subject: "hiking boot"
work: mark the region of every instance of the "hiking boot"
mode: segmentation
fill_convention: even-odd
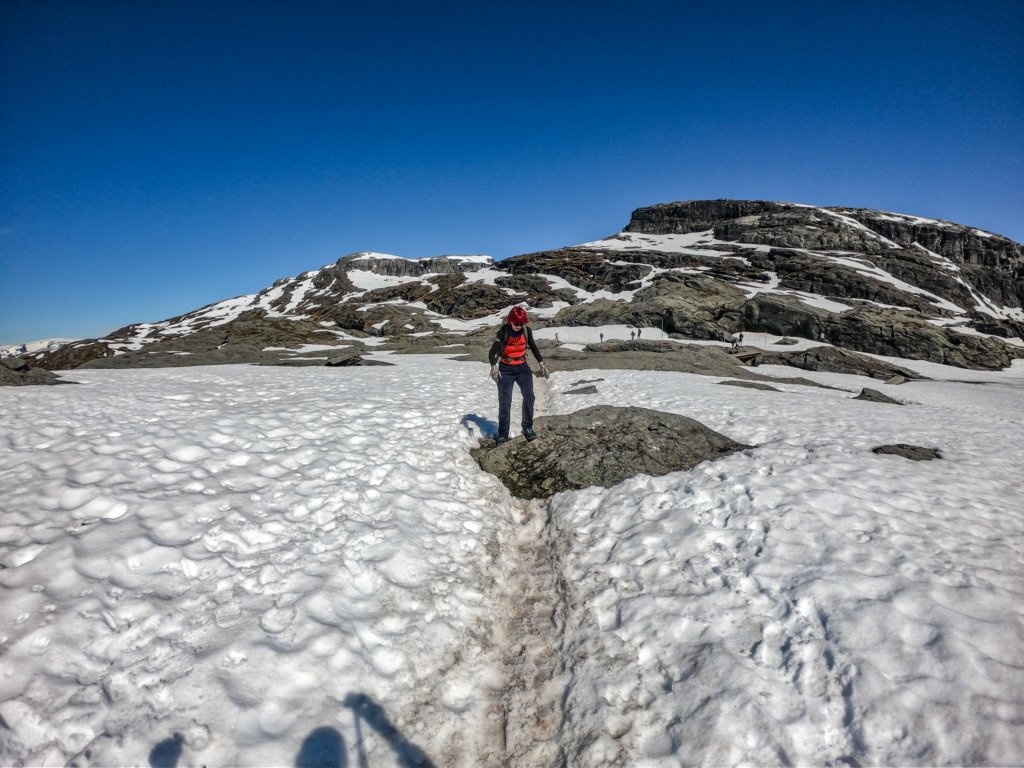
[[[498,435],[495,439],[496,445],[500,445],[508,442],[508,435]]]
[[[531,428],[523,428],[523,434],[527,441],[532,441],[536,439],[537,435],[535,431]]]

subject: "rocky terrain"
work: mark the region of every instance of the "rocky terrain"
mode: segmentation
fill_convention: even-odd
[[[17,357],[5,357],[0,360],[0,386],[51,385],[65,383],[55,374],[46,370],[30,366],[24,359]]]
[[[654,330],[675,342],[713,342],[724,348],[734,334],[783,336],[803,342],[802,351],[769,350],[775,361],[806,368],[858,352],[982,369],[1003,369],[1024,352],[1024,247],[1003,237],[955,223],[864,209],[829,208],[765,201],[708,200],[663,204],[636,210],[624,230],[604,240],[494,261],[485,256],[453,256],[416,260],[371,253],[352,254],[317,270],[281,280],[256,294],[232,298],[161,322],[132,324],[101,339],[79,341],[25,356],[32,366],[52,370],[82,367],[148,367],[233,363],[323,365],[340,355],[352,360],[367,350],[465,352],[470,359],[479,359],[507,308],[520,302],[530,308],[534,329],[625,325],[650,338]],[[608,359],[609,350],[592,346],[580,350],[549,338],[544,353],[573,367],[602,367],[593,360]],[[660,348],[619,348],[637,367],[680,366]]]
[[[594,486],[611,487],[639,473],[654,476],[690,469],[699,464],[750,447],[742,445],[690,418],[643,408],[621,408],[610,406],[594,406],[571,414],[541,417],[536,423],[544,439],[529,443],[522,437],[496,447],[487,439],[471,452],[481,468],[499,477],[518,499],[548,498],[555,493]]]

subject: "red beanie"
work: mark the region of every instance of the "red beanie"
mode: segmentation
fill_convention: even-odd
[[[508,317],[508,322],[520,325],[526,325],[529,321],[527,313],[523,307],[519,306],[515,306],[510,310]]]

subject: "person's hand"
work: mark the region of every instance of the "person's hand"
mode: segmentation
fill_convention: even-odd
[[[539,376],[542,378],[549,378],[549,372],[547,368],[545,363],[541,362],[539,368]]]
[[[496,383],[500,382],[500,378],[501,378],[498,366],[496,365],[492,365],[490,371],[490,378]]]

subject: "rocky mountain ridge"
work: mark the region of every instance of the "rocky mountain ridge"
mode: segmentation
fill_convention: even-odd
[[[535,327],[624,326],[653,329],[679,343],[688,340],[723,344],[740,331],[800,339],[815,345],[978,368],[1003,368],[1024,353],[1024,247],[1001,236],[949,222],[864,209],[822,207],[766,201],[704,200],[655,205],[634,211],[624,231],[603,240],[494,261],[484,256],[453,256],[413,260],[383,254],[355,253],[322,268],[278,281],[259,293],[219,302],[162,322],[132,324],[100,339],[77,342],[29,357],[34,365],[50,369],[206,364],[229,362],[321,364],[332,350],[466,351],[476,358],[510,305],[526,304]],[[548,340],[553,352],[571,356],[581,352]]]

